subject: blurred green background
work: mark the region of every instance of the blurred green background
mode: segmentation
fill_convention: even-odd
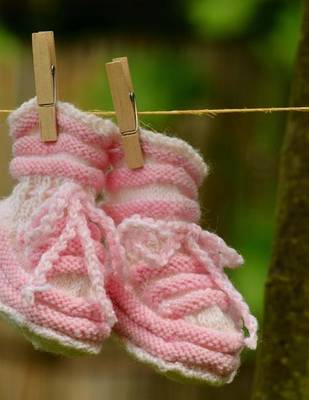
[[[215,0],[100,1],[43,0],[13,1],[0,0],[0,109],[15,108],[34,94],[31,42],[31,32],[41,30],[55,30],[60,99],[71,102],[83,109],[113,109],[104,64],[117,56],[128,56],[135,88],[139,110],[287,106],[294,61],[298,42],[301,11],[300,0]],[[201,190],[204,227],[216,232],[243,254],[246,261],[245,267],[230,274],[232,280],[248,301],[252,310],[262,324],[263,292],[266,273],[270,258],[275,219],[275,205],[279,155],[287,114],[251,114],[210,117],[175,116],[143,118],[141,123],[153,129],[181,137],[200,150],[210,166],[211,172]],[[243,357],[244,363],[233,384],[220,389],[179,385],[157,375],[149,369],[132,361],[111,343],[107,343],[101,356],[93,359],[71,361],[37,353],[11,328],[0,323],[0,399],[44,399],[73,396],[77,399],[125,398],[175,398],[248,399],[253,377],[255,353],[246,351]],[[0,193],[4,197],[11,192],[13,184],[8,174],[8,164],[11,157],[9,140],[4,116],[0,114],[0,166],[1,170]]]

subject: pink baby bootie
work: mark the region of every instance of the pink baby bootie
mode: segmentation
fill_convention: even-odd
[[[216,384],[231,382],[239,366],[239,354],[244,347],[255,348],[257,323],[243,299],[233,286],[223,271],[224,267],[235,268],[243,262],[242,257],[215,234],[202,230],[197,223],[200,217],[200,208],[198,202],[198,189],[207,173],[207,166],[197,152],[182,140],[147,131],[141,129],[141,139],[145,160],[144,168],[131,170],[126,167],[121,149],[117,146],[110,152],[113,168],[107,175],[106,186],[106,199],[102,207],[116,222],[123,251],[123,265],[108,280],[107,286],[118,320],[114,329],[120,339],[125,343],[126,349],[138,359],[153,366],[159,371],[172,377],[191,379]],[[245,328],[249,333],[248,337],[244,333]]]
[[[106,149],[112,144],[117,131],[112,123],[80,112],[71,105],[59,102],[57,112],[59,137],[56,143],[42,143],[40,138],[36,100],[32,99],[10,115],[9,124],[14,143],[13,149],[14,157],[10,165],[10,172],[19,182],[11,195],[0,203],[0,312],[21,329],[38,349],[67,355],[94,354],[100,351],[102,341],[108,336],[116,319],[112,304],[105,291],[104,276],[107,272],[106,246],[111,254],[117,245],[114,239],[115,226],[111,218],[95,206],[96,195],[102,190],[105,183],[104,171],[109,165]]]

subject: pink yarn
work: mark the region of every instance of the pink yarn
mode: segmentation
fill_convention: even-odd
[[[193,221],[197,222],[200,217],[200,208],[197,202],[198,187],[196,182],[200,181],[203,174],[194,164],[191,160],[187,159],[182,155],[173,154],[169,149],[162,146],[154,146],[150,147],[145,140],[143,144],[143,150],[146,149],[146,158],[148,153],[151,154],[150,163],[146,163],[142,169],[136,170],[129,170],[121,163],[120,159],[121,152],[114,148],[111,152],[111,158],[115,163],[115,168],[107,174],[106,189],[108,196],[112,198],[112,195],[118,193],[118,198],[123,192],[125,195],[125,189],[136,190],[160,184],[160,188],[172,186],[177,188],[178,199],[173,197],[167,199],[164,193],[157,193],[155,197],[151,196],[136,195],[126,201],[124,195],[120,202],[106,200],[104,207],[105,211],[118,223],[122,220],[131,216],[137,214],[147,217],[164,218],[175,218],[189,222]]]
[[[57,123],[60,128],[59,132],[69,134],[80,140],[81,143],[86,143],[106,149],[112,147],[115,143],[119,141],[119,135],[118,130],[114,124],[108,120],[103,120],[92,115],[80,111],[73,106],[67,103],[58,102],[57,109]],[[39,128],[38,113],[36,103],[36,99],[34,98],[25,103],[17,110],[12,113],[8,118],[11,136],[15,139],[34,133]]]
[[[114,329],[126,344],[128,350],[142,361],[152,364],[163,372],[172,371],[189,378],[195,378],[218,384],[231,381],[239,365],[239,353],[245,345],[251,348],[255,348],[257,324],[247,305],[223,272],[224,267],[235,268],[243,262],[242,257],[215,234],[202,230],[197,224],[200,212],[197,196],[198,188],[207,172],[207,168],[200,156],[188,145],[180,140],[142,130],[141,135],[145,161],[144,169],[130,171],[124,164],[122,151],[116,146],[109,151],[114,167],[106,176],[106,198],[102,208],[117,222],[121,245],[125,250],[125,259],[119,271],[108,280],[108,289],[118,320]],[[242,329],[243,323],[251,335],[245,339]]]
[[[18,157],[12,160],[10,164],[10,171],[11,175],[15,180],[22,176],[39,176],[62,177],[66,177],[80,183],[84,186],[92,187],[98,192],[103,189],[105,180],[103,171],[86,166],[73,160],[68,161],[64,158],[56,159],[45,157],[38,157],[35,154],[31,157]]]
[[[109,192],[115,192],[121,189],[128,187],[130,188],[159,182],[166,185],[176,185],[184,195],[192,199],[196,199],[198,194],[196,185],[192,178],[184,171],[179,169],[179,167],[175,167],[171,165],[166,165],[154,164],[156,165],[146,164],[143,168],[136,170],[131,170],[126,167],[116,169],[109,174],[108,175],[107,187]]]
[[[111,267],[119,270],[119,244],[112,219],[95,206],[95,195],[102,190],[105,180],[104,173],[109,164],[105,146],[114,143],[113,136],[116,129],[106,121],[90,117],[68,105],[59,102],[58,109],[58,120],[59,140],[54,143],[44,143],[40,141],[35,101],[31,100],[10,116],[11,133],[15,141],[13,148],[15,156],[10,165],[11,174],[20,181],[11,196],[0,204],[1,225],[0,268],[0,311],[22,328],[28,328],[30,339],[37,346],[37,336],[58,344],[51,350],[68,354],[76,351],[86,353],[97,353],[100,349],[103,339],[108,336],[116,319],[112,304],[105,291],[105,276],[107,272],[107,248],[113,260]],[[40,347],[50,351],[50,346],[40,342]]]
[[[149,131],[143,131],[145,132],[142,145],[144,156],[145,154],[146,158],[155,160],[158,164],[173,165],[184,170],[188,173],[198,186],[202,183],[204,175],[207,173],[207,167],[205,163],[202,168],[195,163],[193,159],[191,159],[180,153],[176,153],[173,149],[164,147],[162,142],[156,143],[156,140],[147,141],[152,136],[149,136]],[[110,158],[113,165],[117,166],[123,164],[123,151],[119,146],[115,146],[110,148]]]
[[[139,198],[122,204],[111,204],[107,203],[103,207],[106,213],[112,217],[114,221],[118,224],[124,219],[137,214],[146,217],[162,218],[163,216],[167,218],[174,219],[172,218],[182,219],[189,222],[194,221],[198,221],[200,217],[200,211],[195,202],[188,199],[184,199],[180,202],[175,201],[153,200],[143,200],[143,198]]]
[[[203,230],[196,224],[199,219],[198,189],[207,173],[207,167],[200,156],[187,144],[180,140],[141,130],[141,138],[145,161],[144,169],[130,170],[125,166],[117,130],[112,123],[80,112],[68,104],[59,103],[57,115],[59,138],[56,143],[41,143],[39,137],[38,118],[35,100],[31,100],[10,116],[11,135],[14,139],[14,158],[10,165],[11,174],[20,181],[9,198],[0,203],[1,228],[0,233],[0,311],[22,328],[27,328],[34,344],[38,346],[37,337],[57,343],[56,351],[68,354],[73,350],[96,354],[116,321],[115,330],[131,353],[144,362],[152,364],[162,372],[175,372],[186,377],[221,384],[232,380],[240,363],[239,354],[244,346],[255,348],[257,324],[247,305],[224,273],[223,267],[233,268],[242,263],[243,259],[218,236]],[[95,205],[95,195],[105,189],[106,198],[102,210]],[[244,324],[250,336],[245,338],[242,330]]]
[[[57,141],[44,143],[38,140],[38,134],[30,136],[24,136],[17,140],[16,141],[13,146],[13,153],[15,157],[22,156],[27,156],[35,154],[39,154],[42,156],[46,156],[52,154],[65,154],[74,156],[82,159],[89,163],[90,166],[105,170],[109,163],[106,152],[103,152],[99,149],[87,143],[85,143],[73,135],[62,132]]]

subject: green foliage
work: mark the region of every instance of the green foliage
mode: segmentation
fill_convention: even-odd
[[[113,109],[111,97],[107,83],[102,78],[102,71],[105,76],[104,65],[105,59],[111,59],[122,54],[126,54],[130,62],[130,67],[137,97],[137,103],[140,111],[145,110],[159,109],[163,110],[188,108],[188,104],[196,104],[196,106],[202,106],[202,102],[198,103],[200,98],[211,92],[211,85],[209,75],[198,63],[192,63],[192,58],[180,49],[175,49],[173,53],[169,48],[157,48],[146,54],[144,49],[138,50],[125,46],[118,49],[114,49],[110,54],[105,54],[101,61],[102,67],[98,69],[98,74],[92,77],[86,91],[84,87],[80,88],[81,92],[86,94],[86,100],[90,108]],[[155,121],[157,126],[163,125],[167,118],[164,116],[156,116],[155,119],[151,118],[147,118],[147,122]],[[85,94],[83,94],[83,99],[85,102]]]
[[[252,20],[257,7],[258,0],[193,0],[188,3],[189,17],[197,33],[203,37],[213,39],[219,39],[237,35],[245,30]]]
[[[298,38],[300,28],[298,22],[300,19],[300,8],[298,2],[290,2],[287,6],[282,8],[279,13],[273,28],[263,41],[255,41],[253,45],[254,50],[262,63],[268,68],[279,68],[289,72],[291,72],[295,59]]]
[[[0,57],[8,56],[10,55],[14,55],[19,51],[20,47],[20,42],[15,37],[15,36],[8,31],[0,24]]]

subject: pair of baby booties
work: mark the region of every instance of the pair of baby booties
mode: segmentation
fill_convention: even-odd
[[[57,107],[58,141],[54,143],[42,143],[40,137],[36,99],[31,99],[9,116],[10,132],[14,142],[10,173],[19,182],[10,196],[0,202],[0,313],[18,327],[37,349],[70,356],[99,353],[103,342],[113,331],[132,355],[170,377],[198,380],[217,385],[233,381],[240,362],[240,352],[245,347],[256,348],[257,323],[245,302],[224,273],[223,268],[235,268],[243,262],[242,257],[215,234],[202,230],[197,224],[199,220],[198,188],[207,174],[207,166],[199,154],[184,141],[141,129],[140,137],[145,163],[143,168],[131,171],[125,164],[117,127],[111,122],[80,111],[68,104],[59,102]],[[104,201],[97,201],[102,193]]]

